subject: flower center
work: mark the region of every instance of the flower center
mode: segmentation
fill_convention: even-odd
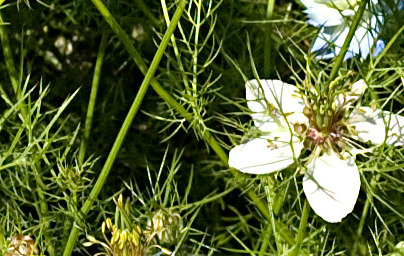
[[[295,132],[304,138],[304,145],[307,149],[312,150],[315,148],[320,147],[323,151],[327,151],[331,149],[336,152],[340,152],[344,149],[345,145],[343,138],[344,136],[348,135],[348,129],[344,118],[345,110],[344,106],[334,109],[327,108],[327,111],[314,111],[312,107],[310,106],[304,109],[304,113],[309,121],[309,126],[307,127],[303,124],[295,124],[293,128]]]
[[[341,137],[344,133],[343,130],[327,132],[323,132],[318,130],[314,127],[309,127],[306,133],[306,138],[316,145],[322,145],[328,142],[332,144],[334,144],[338,143]]]

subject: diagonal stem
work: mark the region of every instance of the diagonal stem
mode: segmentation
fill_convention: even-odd
[[[120,40],[124,45],[126,49],[142,73],[146,74],[147,66],[140,55],[131,43],[129,38],[113,17],[107,8],[99,0],[92,0],[111,28],[117,35]],[[151,85],[157,94],[189,122],[193,123],[193,116],[164,89],[155,78],[152,78],[150,82]],[[228,159],[227,155],[217,141],[207,129],[201,138],[209,145],[222,161],[224,165],[228,167]],[[268,209],[267,204],[260,199],[255,192],[251,190],[247,190],[246,193],[263,215],[271,222],[271,215]],[[275,228],[282,236],[285,241],[290,245],[294,245],[294,240],[287,227],[282,223],[275,220]],[[243,179],[241,179],[238,171],[232,168],[230,170],[238,183],[243,184]]]
[[[353,19],[352,25],[351,25],[347,36],[342,47],[340,52],[335,61],[328,80],[327,86],[322,87],[322,91],[326,91],[328,87],[329,84],[337,77],[340,66],[342,64],[343,60],[351,42],[357,28],[362,19],[363,15],[365,9],[367,4],[367,0],[362,0],[356,13]]]
[[[179,4],[171,22],[167,29],[167,30],[148,70],[130,109],[119,132],[100,174],[89,196],[80,211],[81,215],[87,215],[98,196],[106,180],[127,133],[147,91],[149,85],[160,62],[170,38],[173,33],[184,10],[185,6],[185,0],[179,2]],[[75,223],[73,225],[63,256],[70,256],[72,252],[79,233],[79,229]],[[102,14],[106,9],[100,0],[92,0],[92,1]],[[130,45],[133,47],[128,37],[124,44],[125,46]],[[109,12],[109,20],[113,20],[117,24],[113,17]],[[119,26],[120,32],[124,34],[123,30]],[[104,7],[105,9],[99,9],[100,5]]]
[[[143,74],[146,74],[147,70],[147,66],[140,55],[134,47],[129,38],[113,17],[112,15],[102,2],[98,0],[92,0],[94,4],[123,44],[125,48]],[[191,113],[190,113],[169,94],[159,83],[155,78],[151,78],[150,83],[154,90],[163,100],[185,118],[188,122],[192,123],[194,119]],[[213,150],[221,160],[224,165],[228,167],[228,158],[226,153],[208,130],[205,130],[202,136],[202,138]],[[252,201],[264,216],[266,218],[271,222],[271,216],[266,203],[259,198],[255,192],[247,189],[246,194]],[[275,228],[282,236],[285,241],[290,245],[294,245],[294,240],[288,228],[282,223],[276,220],[275,221]],[[239,172],[235,169],[231,168],[230,170],[238,184],[244,184],[244,180],[240,178]]]

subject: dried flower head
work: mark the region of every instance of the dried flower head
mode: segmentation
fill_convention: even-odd
[[[38,249],[37,251],[35,239],[28,235],[18,234],[14,236],[13,236],[11,240],[10,244],[8,248],[8,254],[7,252],[5,256],[26,256],[37,255],[38,253]]]

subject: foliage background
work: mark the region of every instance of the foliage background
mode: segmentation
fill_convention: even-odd
[[[238,174],[235,178],[202,138],[206,131],[210,131],[226,151],[244,139],[243,134],[254,136],[244,98],[244,78],[253,79],[252,59],[261,78],[276,78],[294,84],[305,77],[308,65],[313,73],[327,76],[333,61],[317,61],[308,53],[318,30],[307,25],[303,5],[297,1],[276,1],[272,15],[268,17],[268,7],[273,1],[256,0],[188,1],[180,22],[182,30],[175,30],[176,45],[171,40],[155,74],[160,84],[195,117],[195,121],[190,125],[150,88],[145,97],[98,199],[88,216],[81,216],[78,211],[90,192],[144,77],[123,46],[91,1],[57,1],[3,1],[0,11],[8,36],[20,88],[16,94],[11,85],[4,55],[0,62],[0,83],[3,87],[1,107],[2,114],[0,139],[1,145],[0,229],[3,251],[7,249],[8,238],[19,233],[29,234],[36,238],[41,255],[62,255],[74,219],[80,228],[80,235],[72,255],[91,255],[103,250],[100,246],[84,247],[88,233],[102,241],[101,223],[108,218],[117,218],[118,206],[112,199],[121,194],[130,201],[128,220],[146,230],[154,211],[172,206],[181,216],[185,228],[179,233],[172,232],[173,240],[168,242],[157,240],[157,244],[183,255],[288,255],[299,246],[301,255],[392,255],[397,252],[396,244],[403,240],[403,166],[404,160],[402,148],[376,148],[369,158],[361,159],[362,188],[354,212],[339,224],[328,224],[311,212],[302,244],[295,243],[304,200],[301,184],[301,175],[293,169],[266,177],[255,177]],[[387,42],[394,38],[394,44],[379,60],[377,67],[373,58],[362,61],[357,58],[343,64],[341,75],[352,69],[357,77],[367,77],[372,87],[363,100],[363,104],[375,104],[399,113],[403,105],[403,36],[394,37],[403,23],[403,15],[393,8],[393,13],[385,13],[385,24],[380,37]],[[177,6],[176,1],[105,1],[106,6],[128,35],[146,63],[150,65],[167,26],[164,15],[165,9],[171,18]],[[93,123],[84,162],[78,158],[98,49],[103,35],[107,42],[95,107]],[[268,204],[265,189],[268,185],[274,192],[273,205],[269,207],[274,218],[282,223],[293,239],[290,244],[248,198],[246,191],[253,191]],[[193,24],[190,19],[197,20],[198,8],[201,19],[206,19],[204,24]],[[65,111],[50,125],[58,109]],[[61,105],[77,91],[68,106]],[[158,248],[151,248],[149,254],[158,255]],[[61,48],[54,44],[58,40],[65,40]],[[386,1],[387,5],[394,6],[393,1]]]

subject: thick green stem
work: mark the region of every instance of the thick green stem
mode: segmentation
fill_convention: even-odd
[[[353,20],[352,24],[340,52],[335,61],[328,80],[327,86],[322,87],[322,92],[327,91],[327,89],[330,83],[337,77],[340,66],[342,64],[343,60],[351,42],[357,28],[362,19],[363,14],[367,4],[367,0],[362,0],[359,6],[359,8],[354,17]]]
[[[300,255],[300,251],[303,240],[306,232],[307,222],[310,211],[310,206],[307,200],[306,198],[303,207],[303,209],[301,217],[298,231],[296,240],[295,249],[292,254],[297,256]]]
[[[129,38],[120,26],[112,16],[108,9],[103,5],[101,1],[92,0],[111,28],[116,34],[140,70],[144,75],[147,71],[147,66],[140,55],[134,47]],[[150,82],[151,85],[157,94],[169,105],[185,118],[188,122],[193,123],[194,117],[163,88],[155,78],[152,78]],[[224,165],[228,167],[228,158],[226,153],[208,130],[204,130],[202,139],[207,142],[223,163]],[[270,222],[271,216],[268,210],[267,204],[263,201],[251,190],[247,190],[246,194],[252,201],[260,211]],[[276,230],[281,234],[283,238],[289,245],[293,245],[294,241],[287,227],[282,223],[275,220]],[[236,170],[231,168],[230,170],[237,181],[243,184],[243,180],[238,178],[240,173]]]
[[[370,206],[373,199],[372,193],[368,193],[362,213],[358,228],[357,230],[355,242],[352,251],[352,255],[357,255],[360,246],[363,229],[365,225],[365,223]],[[376,187],[378,182],[381,177],[381,175],[379,174],[375,176],[371,179],[370,186],[370,190],[372,190]]]
[[[146,93],[149,85],[160,62],[170,38],[176,27],[185,7],[185,1],[180,1],[178,7],[157,51],[141,85],[132,105],[119,132],[112,148],[97,180],[89,196],[80,211],[81,214],[86,215],[90,210],[94,202],[97,198],[106,180],[127,133]],[[104,16],[109,24],[116,24],[115,29],[118,28],[117,31],[127,39],[124,43],[125,47],[129,46],[134,47],[130,41],[126,36],[123,30],[119,26],[113,17],[105,7],[100,0],[92,0],[93,3],[102,14],[108,13],[107,17]],[[65,248],[63,256],[70,256],[78,236],[79,232],[79,228],[75,225],[73,225],[68,242]]]
[[[265,78],[269,78],[273,70],[273,59],[272,52],[273,44],[271,36],[272,32],[272,25],[273,24],[269,23],[264,25],[267,27],[265,28],[264,49],[264,74]],[[275,2],[275,0],[268,0],[267,10],[266,15],[266,19],[269,20],[272,18]]]

